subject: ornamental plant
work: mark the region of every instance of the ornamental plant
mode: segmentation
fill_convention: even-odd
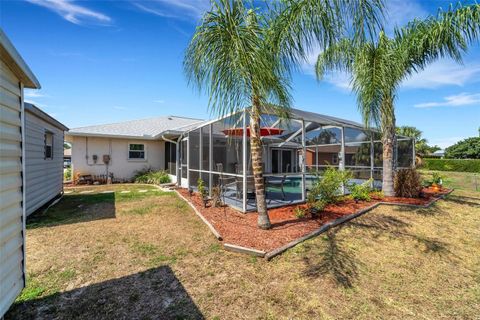
[[[338,201],[338,196],[342,194],[342,187],[347,185],[352,176],[351,172],[347,170],[343,171],[342,170],[338,170],[332,167],[328,167],[324,172],[322,176],[314,185],[311,192],[314,195],[316,195],[315,199],[320,199],[327,204],[334,203]]]
[[[395,176],[394,187],[396,196],[399,197],[416,198],[420,197],[420,195],[422,188],[420,176],[418,172],[412,168],[404,169],[398,170]]]
[[[372,190],[371,185],[373,180],[371,179],[368,180],[361,184],[350,184],[348,188],[350,192],[350,195],[355,202],[362,201],[371,201],[370,193]]]

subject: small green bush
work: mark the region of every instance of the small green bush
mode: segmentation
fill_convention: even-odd
[[[370,197],[372,198],[381,200],[384,199],[385,196],[383,192],[381,191],[379,191],[375,190],[370,193]]]
[[[140,170],[136,172],[133,179],[135,183],[154,184],[159,184],[170,183],[171,181],[170,177],[169,176],[166,172],[162,170],[158,171],[155,171],[149,168],[145,168],[147,169]]]
[[[322,200],[320,200],[316,201],[313,205],[313,209],[314,208],[319,212],[323,211],[327,205],[329,203],[326,203],[326,202]]]
[[[414,169],[402,169],[397,171],[394,182],[394,187],[395,193],[397,197],[418,198],[422,189],[422,185],[419,173]]]
[[[324,172],[322,176],[314,185],[309,195],[309,199],[308,200],[312,202],[317,199],[320,199],[326,203],[336,203],[341,192],[341,187],[347,185],[349,180],[352,176],[351,172],[347,170],[345,171],[337,170],[332,167],[328,167]]]
[[[348,187],[351,196],[353,200],[358,201],[371,201],[370,193],[372,190],[371,186],[372,182],[372,179],[370,179],[361,184],[350,184]]]
[[[71,181],[72,177],[72,169],[73,168],[69,167],[64,170],[64,181]]]
[[[305,215],[305,210],[300,207],[296,207],[294,211],[295,215],[296,218],[301,219],[299,218],[304,218],[306,214]]]
[[[422,164],[421,168],[423,169],[439,171],[445,171],[468,172],[480,172],[480,159],[435,159],[431,158],[427,159],[422,159]]]
[[[198,178],[197,182],[197,186],[198,192],[203,196],[201,197],[206,197],[208,195],[208,191],[205,186],[203,179],[199,178]]]

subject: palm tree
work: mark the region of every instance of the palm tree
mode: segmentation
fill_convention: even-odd
[[[396,134],[407,137],[415,139],[415,150],[417,157],[421,157],[435,152],[441,149],[437,145],[433,146],[428,146],[428,140],[422,137],[423,132],[415,127],[411,126],[402,126],[396,128]]]
[[[381,129],[383,146],[383,190],[386,195],[390,196],[394,195],[393,183],[394,179],[394,147],[396,139],[395,99],[398,94],[398,89],[403,81],[411,75],[422,70],[430,63],[441,57],[448,56],[461,63],[462,55],[467,49],[468,44],[479,36],[480,10],[479,4],[455,8],[450,7],[449,11],[441,12],[424,20],[414,20],[404,27],[394,31],[394,35],[391,39],[382,31],[375,41],[369,41],[362,44],[354,43],[349,39],[342,40],[330,47],[319,55],[316,66],[316,74],[319,79],[323,78],[326,72],[330,70],[348,71],[351,75],[352,90],[357,94],[357,104],[366,126],[378,125]]]
[[[253,169],[259,228],[270,229],[270,222],[267,212],[262,164],[262,143],[260,135],[260,116],[268,108],[277,114],[288,114],[291,98],[289,93],[291,72],[298,61],[306,57],[307,49],[313,47],[313,39],[320,41],[322,46],[326,43],[333,43],[343,31],[343,24],[350,16],[355,18],[357,23],[355,29],[363,29],[371,21],[370,2],[376,3],[381,0],[372,0],[290,1],[278,2],[271,11],[248,8],[241,0],[212,0],[212,8],[203,17],[186,51],[184,62],[184,69],[190,84],[208,93],[210,110],[221,116],[246,108],[250,118],[252,169]],[[305,27],[305,22],[309,26],[315,25],[312,32],[296,33],[301,27]],[[361,10],[354,10],[353,4],[360,4]],[[315,18],[309,13],[315,13]],[[373,14],[375,22],[377,16]]]

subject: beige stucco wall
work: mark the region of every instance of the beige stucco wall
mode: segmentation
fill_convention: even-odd
[[[115,138],[83,137],[71,136],[67,140],[72,143],[72,168],[74,178],[77,173],[99,175],[106,174],[107,168],[103,161],[103,155],[110,155],[111,160],[107,170],[113,174],[115,178],[129,179],[133,177],[135,171],[148,167],[157,170],[164,169],[164,161],[165,157],[164,153],[165,147],[164,141],[154,140],[123,139]],[[128,147],[130,143],[145,143],[146,155],[146,160],[136,160],[128,159]],[[93,160],[93,155],[97,155],[98,159],[96,165]]]

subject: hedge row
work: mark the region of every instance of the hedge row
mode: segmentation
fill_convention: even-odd
[[[422,163],[421,167],[422,169],[442,171],[472,172],[480,173],[480,159],[435,159],[429,158],[431,159],[422,159]]]

